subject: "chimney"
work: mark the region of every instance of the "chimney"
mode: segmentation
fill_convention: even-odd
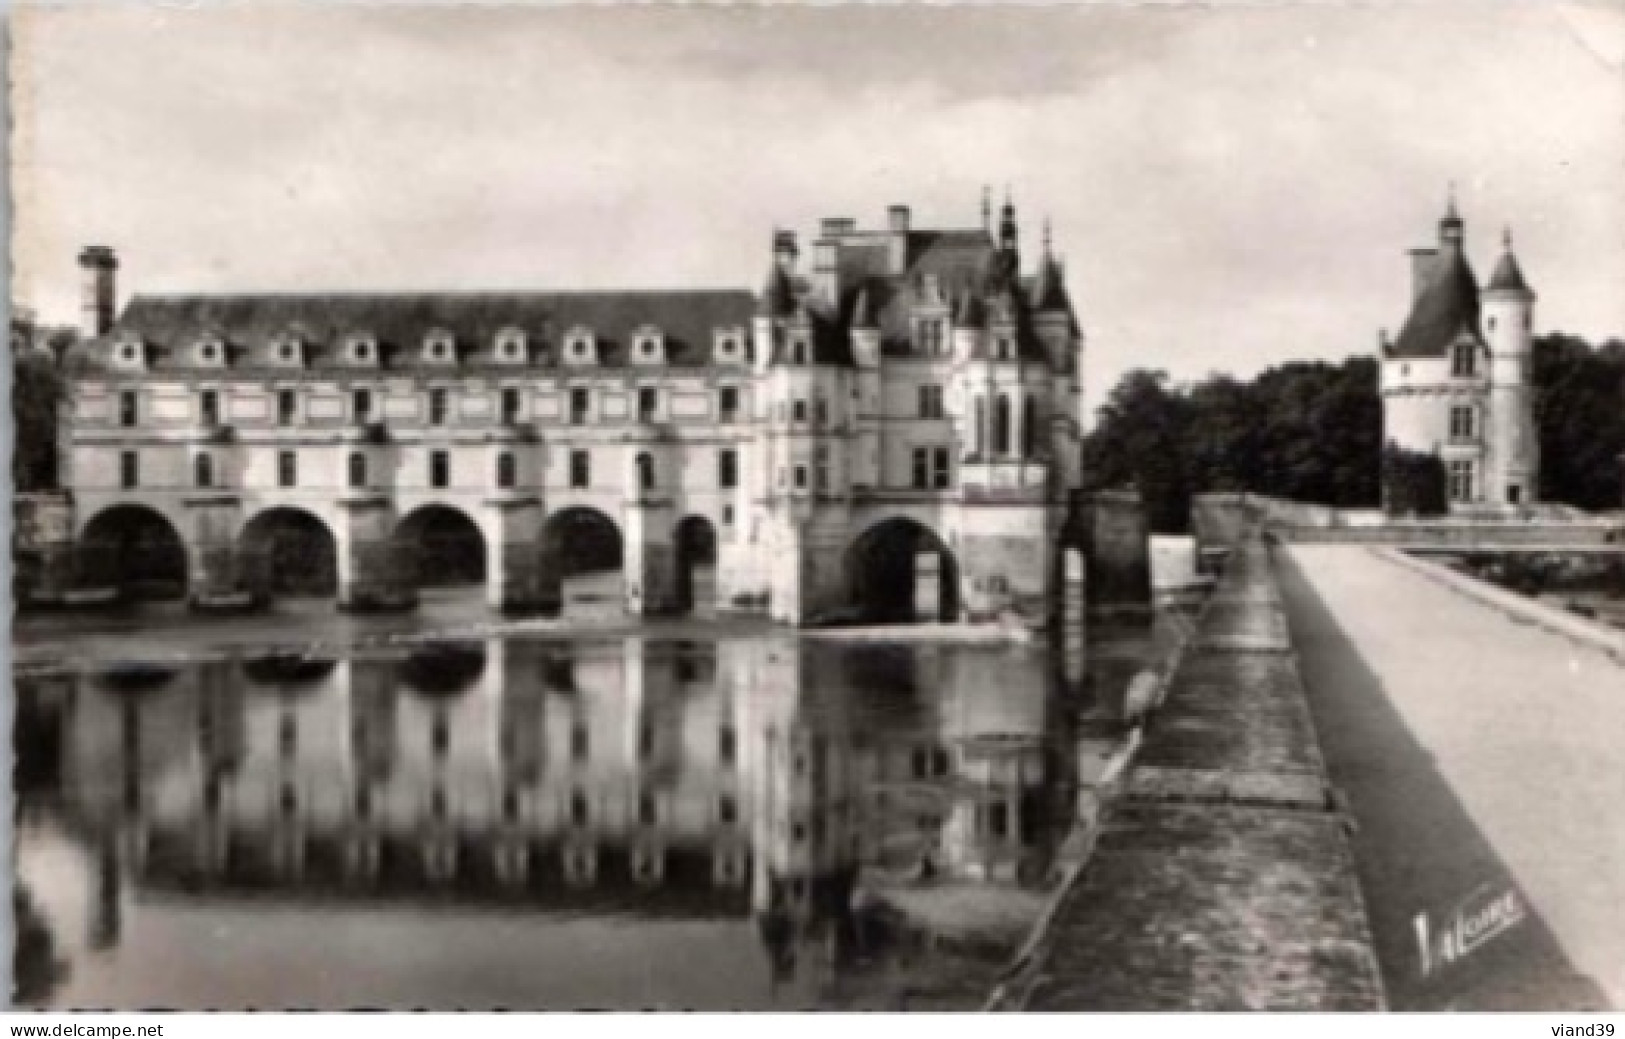
[[[1413,301],[1420,298],[1430,284],[1438,259],[1438,250],[1423,248],[1416,248],[1409,251],[1412,263],[1413,287]]]
[[[852,218],[840,217],[826,217],[821,220],[820,229],[821,238],[837,238],[855,233],[857,223]]]
[[[786,230],[776,230],[773,237],[773,244],[774,262],[781,271],[787,275],[793,274],[795,269],[798,251],[794,232]]]
[[[907,268],[908,256],[908,244],[911,216],[909,207],[905,205],[895,204],[888,208],[887,214],[889,237],[889,270],[894,276],[903,274]]]
[[[87,339],[99,337],[106,334],[112,326],[116,301],[116,283],[117,259],[112,249],[105,246],[87,246],[79,253],[78,262],[81,269],[81,335]]]

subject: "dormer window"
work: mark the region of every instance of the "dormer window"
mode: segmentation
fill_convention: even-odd
[[[145,360],[142,343],[136,338],[132,336],[120,341],[112,354],[118,367],[134,369],[141,368]]]
[[[743,334],[737,330],[729,330],[716,333],[714,340],[715,360],[720,363],[737,363],[742,355]]]
[[[509,328],[498,332],[495,341],[495,356],[502,363],[518,363],[523,361],[526,353],[526,335],[521,329]]]
[[[288,333],[274,339],[271,346],[271,357],[276,365],[291,367],[298,366],[302,361],[303,357],[302,342],[298,334]]]
[[[646,326],[633,333],[633,356],[635,363],[646,364],[657,364],[663,361],[664,350],[663,337],[659,329],[651,326]]]
[[[995,351],[997,360],[1008,360],[1012,359],[1014,351],[1013,339],[1007,335],[1000,335],[995,338]]]
[[[218,336],[208,336],[201,340],[196,346],[196,355],[198,363],[205,366],[218,366],[223,364],[225,356],[224,344]]]
[[[795,365],[805,365],[807,361],[807,342],[805,338],[797,336],[791,343],[791,363]]]
[[[367,366],[375,366],[378,361],[378,349],[376,339],[370,334],[357,334],[350,337],[347,342],[347,357],[350,363]]]
[[[595,340],[592,332],[584,328],[578,328],[571,331],[564,339],[564,355],[567,362],[574,364],[592,364],[595,359]]]
[[[435,330],[427,334],[424,341],[424,356],[425,360],[432,363],[442,364],[453,363],[456,359],[454,338],[451,333],[443,330]]]

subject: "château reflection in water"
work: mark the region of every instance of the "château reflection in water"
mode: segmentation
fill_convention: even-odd
[[[1016,886],[1042,883],[1071,809],[1073,710],[1041,652],[999,647],[836,644],[783,637],[711,641],[490,639],[330,658],[263,656],[22,680],[18,731],[40,773],[23,793],[70,835],[83,872],[87,947],[118,950],[132,902],[196,907],[251,897],[266,915],[289,903],[354,908],[394,903],[497,907],[516,915],[747,921],[775,980],[793,974],[800,949],[814,943],[827,960],[862,938],[857,889],[937,882]]]

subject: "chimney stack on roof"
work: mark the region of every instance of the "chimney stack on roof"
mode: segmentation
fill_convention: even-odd
[[[116,274],[118,263],[114,251],[107,246],[93,245],[84,248],[79,255],[78,262],[81,272],[80,330],[83,337],[89,339],[105,335],[112,327],[116,304]]]
[[[906,271],[908,260],[908,242],[911,224],[911,212],[907,205],[895,204],[888,207],[887,214],[889,238],[889,269],[894,276],[900,276]]]

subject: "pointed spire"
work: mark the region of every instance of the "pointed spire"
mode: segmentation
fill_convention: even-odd
[[[1511,231],[1509,227],[1503,231],[1503,254],[1498,263],[1487,286],[1485,291],[1518,293],[1532,295],[1513,252]]]
[[[1002,207],[999,234],[999,245],[1001,249],[1006,251],[1013,255],[1017,247],[1018,234],[1015,208],[1007,185],[1004,203]]]
[[[1452,180],[1449,184],[1446,215],[1440,220],[1440,241],[1442,246],[1459,250],[1464,239],[1464,222],[1460,216],[1457,204],[1456,182]]]
[[[991,186],[984,184],[982,189],[981,210],[983,230],[991,235],[993,229],[992,222]]]

